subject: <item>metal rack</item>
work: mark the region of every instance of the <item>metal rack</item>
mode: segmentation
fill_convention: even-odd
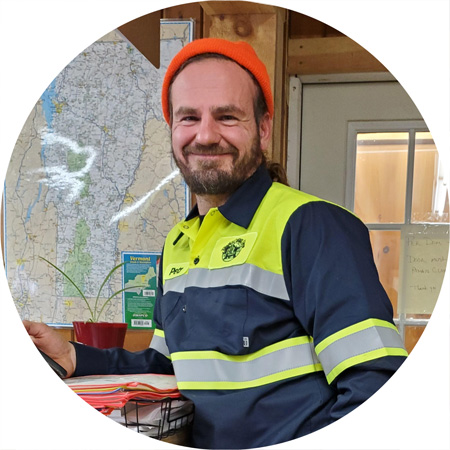
[[[167,398],[162,400],[141,400],[137,399],[129,401],[127,405],[123,409],[123,416],[125,421],[124,425],[129,428],[134,427],[136,432],[145,434],[156,439],[162,440],[174,435],[184,428],[187,429],[193,420],[194,412],[194,406],[192,402],[186,401],[182,407],[173,407],[174,398]],[[160,419],[147,423],[142,419],[139,418],[140,410],[143,406],[151,405],[160,403]],[[134,412],[133,420],[128,419],[132,412]]]

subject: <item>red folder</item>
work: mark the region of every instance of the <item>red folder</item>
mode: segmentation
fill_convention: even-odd
[[[67,385],[78,395],[89,404],[106,415],[110,414],[112,410],[122,408],[129,400],[160,400],[166,398],[177,398],[181,397],[176,384],[176,378],[172,375],[146,374],[137,374],[135,375],[119,375],[93,376],[70,378],[64,380]]]

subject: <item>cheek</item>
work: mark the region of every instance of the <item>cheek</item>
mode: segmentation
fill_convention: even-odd
[[[177,129],[172,131],[172,138],[171,136],[172,143],[172,147],[176,155],[180,157],[182,148],[187,145],[192,141],[192,132],[190,133],[187,129],[183,129],[179,126]]]
[[[228,144],[230,144],[239,149],[240,153],[245,152],[252,146],[254,138],[254,134],[250,130],[244,129],[234,129],[229,131],[227,134],[223,134],[224,138]]]

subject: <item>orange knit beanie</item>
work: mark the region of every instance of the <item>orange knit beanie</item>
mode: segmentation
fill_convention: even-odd
[[[170,124],[169,93],[169,88],[172,78],[183,63],[194,56],[206,53],[215,53],[224,55],[233,60],[251,72],[258,82],[264,95],[270,117],[272,117],[274,108],[270,80],[267,70],[264,64],[258,57],[253,48],[247,42],[232,42],[227,40],[215,38],[202,38],[194,41],[188,44],[179,51],[171,61],[166,72],[162,87],[162,109],[166,122]]]

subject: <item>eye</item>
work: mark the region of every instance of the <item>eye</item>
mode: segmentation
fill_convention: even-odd
[[[239,120],[236,117],[232,115],[223,115],[221,116],[220,116],[219,120],[223,122],[231,122]]]
[[[184,116],[180,118],[180,122],[188,123],[193,122],[195,122],[199,120],[198,117],[197,117],[193,115],[187,115],[189,116]]]

